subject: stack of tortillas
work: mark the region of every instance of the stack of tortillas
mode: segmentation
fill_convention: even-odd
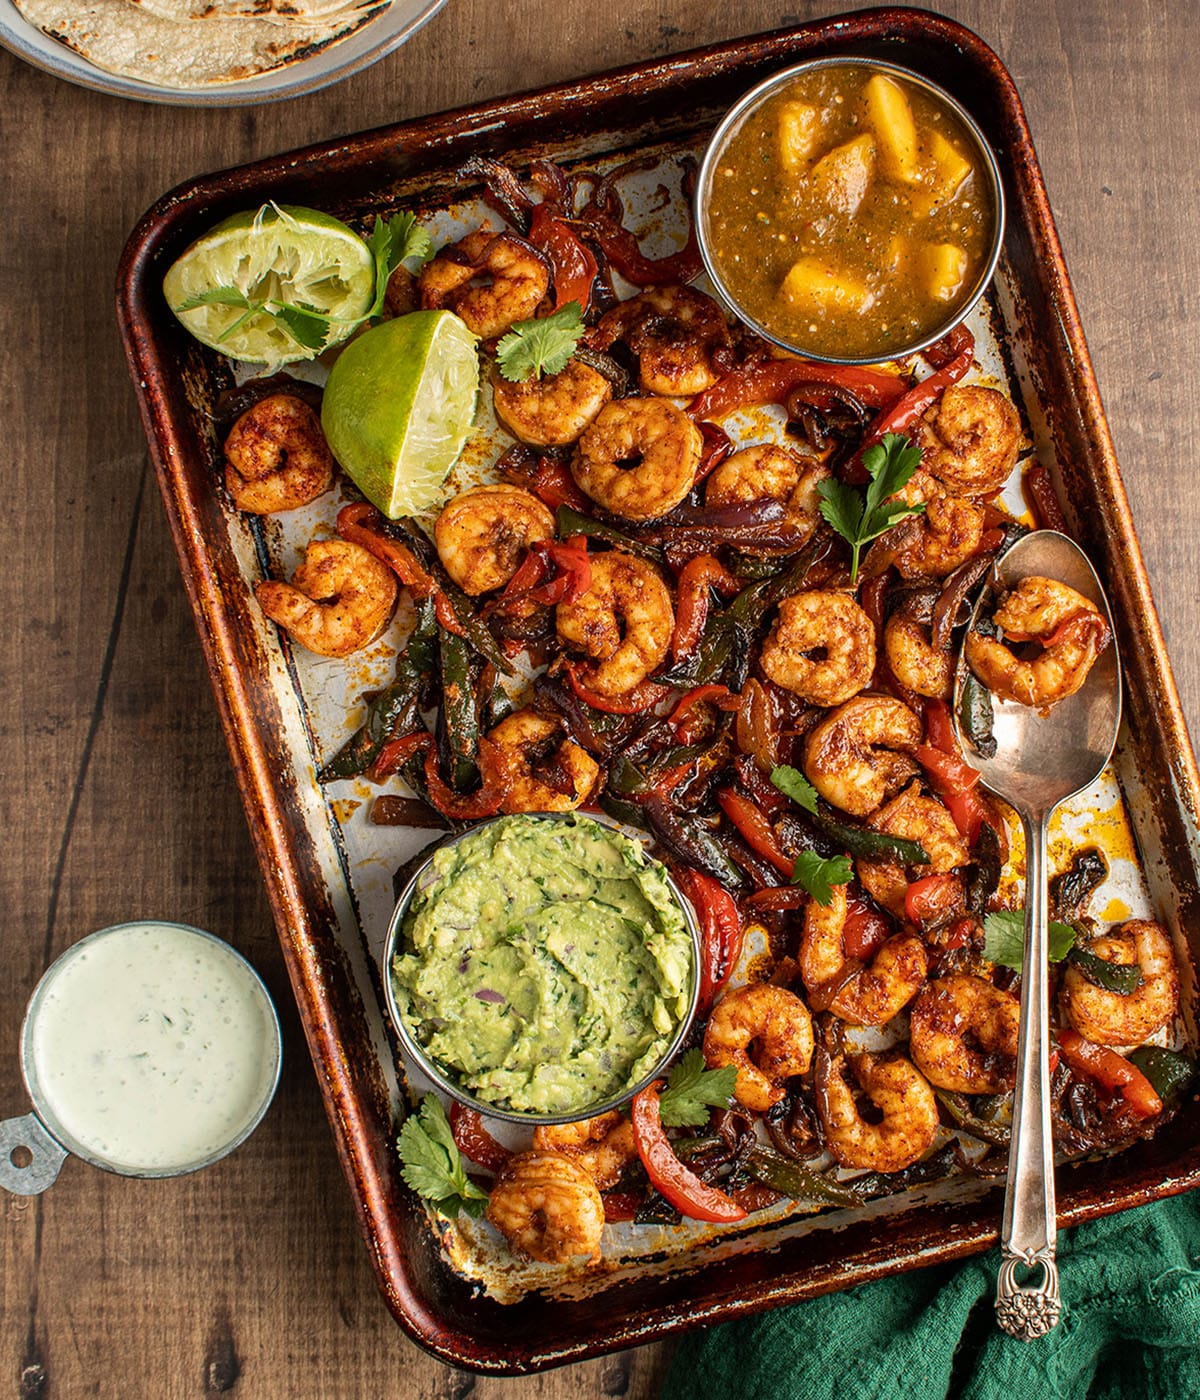
[[[172,88],[195,88],[239,80],[307,58],[358,29],[384,8],[388,0],[14,0],[26,19],[103,70]]]

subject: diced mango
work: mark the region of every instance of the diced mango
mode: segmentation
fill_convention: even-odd
[[[783,102],[779,111],[778,134],[779,155],[784,172],[793,175],[803,173],[815,151],[820,132],[820,112],[816,107],[798,100]]]
[[[920,178],[918,138],[910,107],[903,91],[896,82],[882,74],[875,74],[866,83],[863,94],[865,116],[878,141],[880,170],[885,178],[909,184],[918,183]]]
[[[913,213],[918,217],[927,216],[950,202],[974,169],[969,160],[937,130],[928,132],[926,143],[928,158],[922,167],[922,182],[925,188],[912,196]]]
[[[799,314],[819,319],[831,312],[866,312],[875,296],[867,285],[821,257],[805,254],[794,263],[784,278],[780,290],[780,296]]]
[[[933,300],[944,302],[952,301],[962,287],[968,268],[968,258],[964,249],[952,244],[927,244],[922,247],[919,254],[920,275],[924,278],[927,291]]]
[[[875,140],[870,133],[864,133],[830,151],[813,166],[808,181],[811,192],[822,208],[831,213],[853,215],[863,200],[874,173],[876,154]]]

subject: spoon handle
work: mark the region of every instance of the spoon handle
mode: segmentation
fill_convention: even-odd
[[[1048,1061],[1049,1038],[1046,837],[1049,812],[1023,816],[1026,845],[1026,916],[1020,1012],[1020,1027],[1012,1131],[1001,1238],[1001,1259],[995,1308],[1000,1327],[1011,1336],[1028,1341],[1043,1335],[1055,1326],[1061,1313],[1055,1257],[1056,1220]],[[1043,1269],[1041,1284],[1019,1283],[1017,1270],[1021,1266]]]

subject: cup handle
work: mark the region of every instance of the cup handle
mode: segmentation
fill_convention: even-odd
[[[17,1195],[32,1196],[40,1194],[54,1183],[64,1162],[69,1154],[49,1132],[33,1112],[23,1116],[0,1120],[0,1186]],[[24,1159],[28,1153],[29,1160],[23,1165],[18,1165],[14,1158]]]

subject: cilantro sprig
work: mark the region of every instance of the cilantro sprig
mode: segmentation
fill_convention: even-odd
[[[810,814],[817,815],[818,791],[799,770],[789,765],[777,765],[772,770],[769,778],[777,790],[789,797]]]
[[[674,1064],[668,1076],[667,1086],[661,1093],[659,1103],[661,1121],[666,1127],[702,1126],[708,1122],[710,1107],[728,1107],[731,1102],[737,1076],[736,1066],[731,1065],[713,1070],[706,1069],[703,1051],[693,1048]]]
[[[855,488],[834,479],[822,480],[817,489],[821,496],[820,511],[827,523],[852,545],[851,584],[857,581],[861,547],[884,534],[903,518],[924,512],[924,504],[911,505],[888,499],[904,487],[914,474],[921,460],[921,450],[901,434],[887,433],[863,454],[863,466],[871,478],[864,496]]]
[[[497,365],[502,376],[512,382],[520,382],[534,377],[551,376],[560,373],[569,361],[584,330],[581,304],[573,300],[548,317],[517,322],[497,345]]]
[[[849,858],[844,855],[823,858],[813,851],[800,851],[795,859],[791,882],[799,885],[823,907],[828,907],[833,901],[833,886],[848,884],[853,877],[853,867]]]
[[[984,921],[984,958],[1019,972],[1023,967],[1025,914],[1023,910],[1005,910],[986,914]],[[1050,920],[1048,926],[1049,936],[1048,959],[1051,963],[1065,959],[1076,941],[1076,931],[1068,925]]]
[[[451,1217],[463,1212],[473,1217],[483,1215],[489,1195],[471,1181],[467,1175],[442,1104],[433,1093],[422,1098],[417,1114],[409,1116],[401,1126],[397,1143],[402,1162],[402,1175],[407,1184],[419,1195],[430,1202],[440,1214]]]

